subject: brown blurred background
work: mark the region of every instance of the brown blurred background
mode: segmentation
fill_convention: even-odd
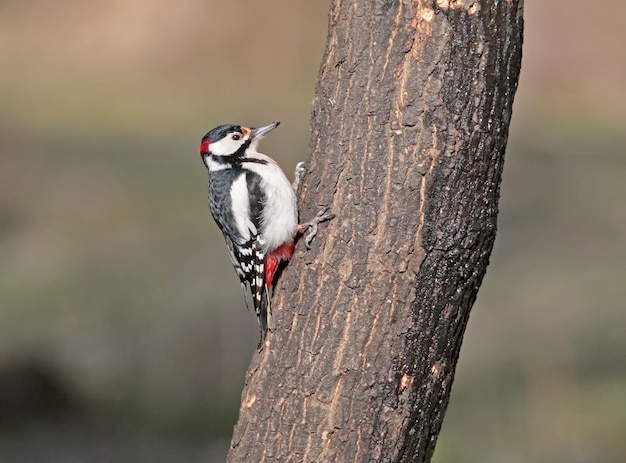
[[[223,462],[236,415],[245,371],[257,341],[256,318],[245,311],[237,281],[206,203],[206,174],[195,150],[202,134],[219,123],[234,122],[252,125],[281,120],[281,128],[263,144],[288,172],[307,154],[311,100],[325,42],[327,2],[159,0],[56,0],[2,0],[0,8],[0,462]],[[626,461],[626,302],[626,92],[625,31],[626,3],[609,0],[592,8],[587,1],[527,2],[523,69],[513,119],[503,183],[499,232],[489,270],[470,320],[451,401],[434,462],[609,463]]]

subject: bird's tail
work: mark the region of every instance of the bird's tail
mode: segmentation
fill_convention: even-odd
[[[271,312],[270,297],[275,277],[281,263],[289,261],[294,251],[295,246],[295,242],[293,241],[286,243],[271,251],[267,255],[260,264],[260,271],[257,271],[253,290],[253,296],[255,304],[255,310],[257,314],[261,333],[261,340],[259,346],[261,348],[265,340],[268,328],[271,324],[272,313]]]
[[[261,350],[265,342],[266,336],[269,328],[271,315],[271,311],[269,298],[269,294],[262,285],[262,293],[260,302],[255,309],[257,316],[260,332],[260,339],[258,349]]]

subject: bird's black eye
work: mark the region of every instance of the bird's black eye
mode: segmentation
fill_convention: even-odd
[[[231,136],[232,139],[235,140],[240,140],[241,138],[241,134],[237,133],[233,133]]]

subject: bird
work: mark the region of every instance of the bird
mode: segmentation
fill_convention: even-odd
[[[274,284],[278,270],[292,258],[297,239],[310,229],[305,241],[308,249],[317,231],[317,224],[335,218],[324,207],[312,221],[303,224],[299,224],[296,193],[299,182],[305,168],[302,162],[297,164],[294,184],[292,184],[274,159],[257,151],[259,142],[281,123],[274,122],[255,128],[251,128],[236,124],[223,124],[212,129],[203,136],[199,148],[199,153],[208,173],[208,199],[211,215],[223,234],[230,259],[241,284],[246,308],[248,304],[246,295],[249,288],[260,331],[259,351],[264,346],[271,318],[270,291]]]

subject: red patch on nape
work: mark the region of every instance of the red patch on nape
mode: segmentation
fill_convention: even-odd
[[[209,149],[210,141],[208,140],[203,140],[200,145],[198,151],[200,155],[202,155],[206,153],[208,153]]]
[[[267,255],[265,261],[265,286],[268,291],[273,282],[276,271],[281,262],[290,260],[295,248],[295,242],[291,241],[280,246]]]

